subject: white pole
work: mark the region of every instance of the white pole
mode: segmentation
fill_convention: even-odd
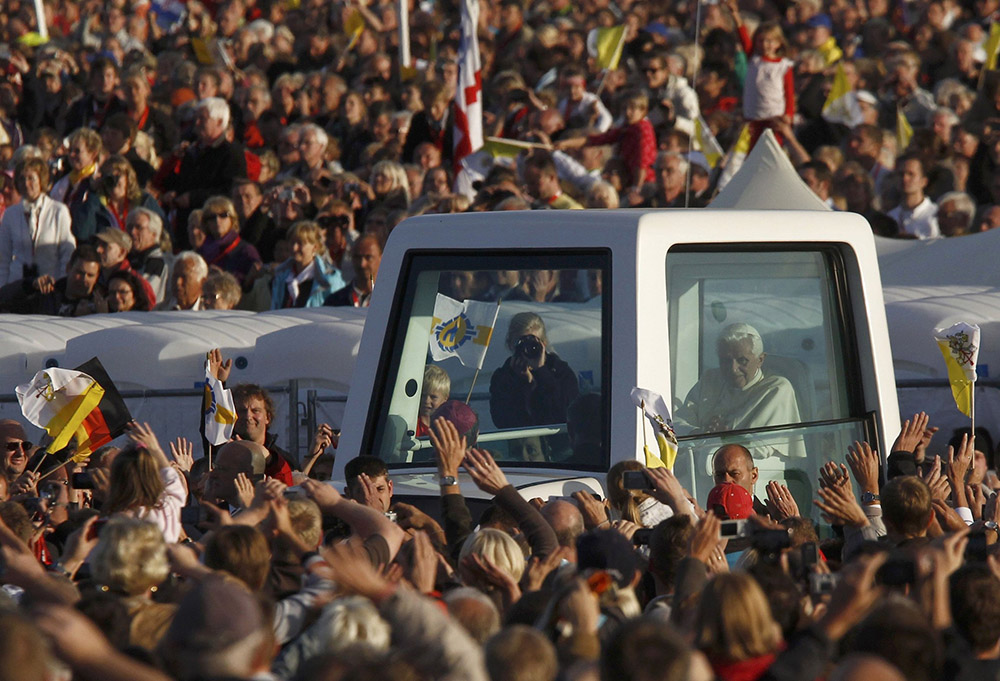
[[[34,4],[37,20],[38,28],[38,32],[43,39],[48,40],[49,36],[42,0],[34,0]]]
[[[410,68],[411,64],[410,39],[409,27],[408,0],[399,0],[398,18],[399,30],[399,57],[400,67]]]

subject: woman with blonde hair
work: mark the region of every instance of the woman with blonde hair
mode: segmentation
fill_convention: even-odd
[[[408,209],[411,199],[409,189],[409,181],[404,168],[401,164],[388,160],[382,160],[374,164],[370,177],[370,185],[374,193],[376,202],[387,208],[395,208]]]
[[[619,514],[620,518],[647,528],[655,527],[659,522],[673,516],[673,512],[671,508],[642,491],[626,489],[623,481],[625,471],[640,471],[645,468],[640,462],[633,460],[626,460],[615,464],[609,471],[606,477],[606,482],[608,493],[607,498],[611,508]]]
[[[486,527],[469,536],[462,545],[459,556],[459,575],[464,583],[487,593],[494,601],[500,611],[504,611],[504,602],[511,594],[498,592],[495,579],[486,578],[487,571],[495,569],[504,574],[504,580],[512,583],[515,590],[526,568],[526,561],[524,553],[516,541],[504,531]]]
[[[762,589],[752,577],[743,573],[727,573],[718,575],[707,584],[701,595],[695,618],[694,645],[705,653],[718,679],[722,681],[754,681],[764,674],[774,661],[783,643],[780,627],[773,617],[766,597]]]
[[[241,284],[248,273],[262,262],[259,254],[254,245],[241,239],[239,233],[239,219],[233,202],[225,196],[212,196],[204,203],[201,224],[207,235],[206,241],[196,250],[202,256],[210,267],[215,266],[234,275]]]
[[[77,224],[85,215],[85,209],[91,189],[91,180],[97,173],[99,159],[103,151],[103,141],[96,131],[86,128],[80,128],[69,134],[67,155],[70,171],[56,182],[49,193],[52,199],[68,205],[73,223],[73,233],[79,243],[89,240],[95,234],[84,230],[85,224]]]
[[[323,231],[316,222],[301,221],[292,225],[288,231],[287,240],[292,250],[292,256],[276,268],[272,282],[271,309],[306,307],[319,307],[330,294],[346,285],[340,271],[325,259],[326,251]]]
[[[102,508],[103,513],[110,516],[123,515],[147,521],[159,528],[168,543],[179,541],[181,529],[180,511],[186,500],[187,491],[182,476],[169,462],[148,424],[133,423],[129,435],[132,440],[115,458],[111,468],[108,496]]]
[[[169,574],[170,568],[163,534],[156,525],[134,518],[117,517],[110,520],[100,531],[100,538],[90,557],[91,574],[100,591],[118,598],[129,620],[128,643],[149,650],[154,649],[172,622],[177,605],[153,602],[152,595]],[[87,610],[86,601],[82,609]]]

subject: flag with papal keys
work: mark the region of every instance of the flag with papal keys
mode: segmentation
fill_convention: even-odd
[[[429,344],[431,355],[434,361],[441,361],[450,357],[457,357],[463,365],[480,369],[489,346],[499,310],[499,304],[468,300],[461,302],[439,293],[436,298]]]
[[[67,447],[71,438],[76,438],[75,462],[86,458],[95,450],[120,435],[131,420],[131,416],[123,400],[98,359],[94,358],[75,369],[51,368],[38,372],[30,382],[17,387],[16,392],[24,417],[33,424],[46,430],[52,440],[46,450],[51,453]]]
[[[454,170],[456,174],[461,170],[460,164],[463,158],[480,149],[483,145],[481,60],[477,32],[479,12],[479,0],[461,0],[461,37],[459,47],[459,67],[458,82],[455,94],[454,130],[453,139],[454,148],[453,157]]]
[[[838,123],[852,128],[863,122],[863,114],[857,99],[857,93],[851,89],[842,61],[837,67],[831,90],[822,109],[822,118],[831,123]]]
[[[588,33],[587,46],[589,54],[595,58],[598,68],[602,70],[608,70],[617,68],[623,51],[626,28],[623,24],[619,26],[593,29]]]
[[[695,132],[693,143],[693,147],[696,151],[700,151],[705,157],[711,168],[715,168],[725,153],[712,131],[701,115],[694,120]]]
[[[205,368],[205,378],[203,406],[202,434],[211,445],[220,445],[230,441],[237,418],[234,401],[231,391],[224,388],[222,382],[209,372],[209,363],[206,359]]]
[[[980,346],[980,329],[978,325],[961,322],[944,329],[936,329],[934,335],[945,361],[954,399],[959,410],[971,419],[972,413],[972,393],[977,376],[976,368]]]
[[[914,133],[913,129],[901,108],[897,109],[897,128],[896,132],[897,150],[900,154],[906,150]]]
[[[665,467],[672,472],[676,460],[678,445],[672,424],[670,412],[663,397],[659,393],[646,389],[634,387],[631,392],[630,396],[635,406],[643,410],[645,416],[652,425],[657,443],[658,455],[650,451],[648,446],[644,445],[644,452],[647,468]]]

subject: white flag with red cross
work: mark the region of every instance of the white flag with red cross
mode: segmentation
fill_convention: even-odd
[[[455,172],[459,171],[462,158],[483,147],[481,63],[477,32],[479,9],[478,0],[462,0],[461,9],[461,39],[459,49],[459,66],[458,83],[455,94],[454,140],[453,161]]]

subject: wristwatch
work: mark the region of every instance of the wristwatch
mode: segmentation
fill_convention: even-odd
[[[452,476],[441,476],[439,482],[441,488],[447,487],[454,486],[458,484],[456,477]]]
[[[992,530],[1000,535],[1000,527],[996,521],[993,521],[985,521],[983,524],[984,527]]]
[[[863,504],[872,504],[880,501],[880,495],[874,493],[870,491],[864,491],[861,496],[861,500]]]

